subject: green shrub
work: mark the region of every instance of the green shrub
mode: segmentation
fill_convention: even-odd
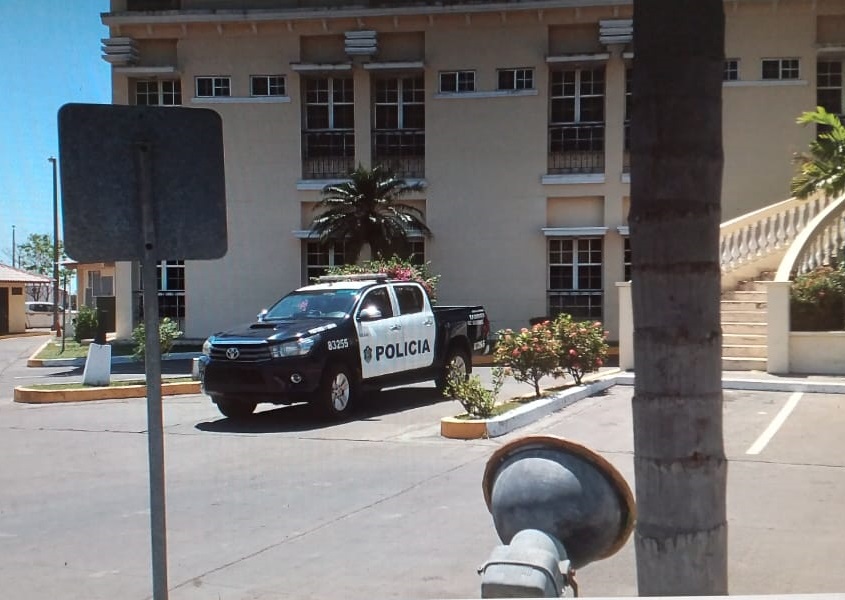
[[[172,348],[175,340],[182,336],[183,332],[179,330],[176,322],[172,321],[169,317],[164,317],[159,324],[159,338],[161,353],[163,355],[168,353]],[[138,360],[144,359],[145,353],[145,325],[142,323],[133,330],[132,337],[134,344],[134,350],[133,357]]]
[[[506,368],[511,376],[518,381],[530,384],[534,387],[535,396],[540,397],[539,379],[554,373],[559,364],[558,342],[548,320],[534,325],[529,329],[524,327],[518,332],[508,329],[503,330],[498,333],[494,355],[494,363],[498,366]]]
[[[603,330],[602,323],[598,321],[592,321],[574,322],[569,314],[561,313],[551,325],[553,331],[558,343],[558,365],[562,371],[571,375],[577,385],[581,385],[583,374],[596,371],[603,365],[607,358],[608,346],[606,340],[607,332]]]
[[[74,339],[78,344],[84,339],[88,339],[95,338],[97,333],[98,325],[97,310],[88,306],[81,306],[75,319]]]
[[[444,392],[444,396],[458,400],[468,415],[473,418],[487,418],[492,416],[498,394],[502,386],[504,378],[504,370],[500,368],[493,368],[493,389],[489,390],[484,387],[477,375],[473,375],[466,379],[461,372],[454,371],[449,374]]]
[[[416,265],[407,260],[394,256],[388,259],[376,259],[365,261],[360,264],[352,264],[333,267],[329,267],[327,271],[328,275],[340,275],[370,273],[383,273],[392,279],[416,281],[422,285],[426,290],[432,303],[436,302],[437,285],[440,279],[440,275],[432,275],[430,271],[430,262],[423,265]]]
[[[790,305],[791,331],[812,331],[841,330],[845,328],[845,268],[836,269],[823,265],[806,274],[796,277],[791,286]]]

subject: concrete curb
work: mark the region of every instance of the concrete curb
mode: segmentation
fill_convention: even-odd
[[[14,402],[34,404],[41,404],[121,399],[146,397],[146,385],[126,385],[128,386],[104,387],[94,387],[79,389],[47,390],[22,386],[14,388]],[[200,386],[198,382],[192,381],[188,382],[162,382],[161,391],[162,396],[192,394],[200,394]]]
[[[27,367],[75,367],[84,366],[86,361],[85,357],[69,359],[39,359],[32,357],[27,360]],[[202,354],[198,352],[186,352],[184,353],[172,353],[161,356],[162,360],[169,360],[192,359]],[[111,364],[124,364],[137,361],[131,356],[113,356],[111,360]],[[33,356],[37,356],[48,342],[44,346],[40,347]]]
[[[460,419],[453,417],[441,418],[441,436],[456,439],[475,439],[496,437],[504,435],[560,410],[578,401],[616,385],[635,385],[635,373],[621,371],[600,376],[588,384],[570,388],[552,396],[528,403],[504,414],[490,419]],[[825,393],[845,394],[845,379],[841,382],[800,380],[795,378],[771,379],[744,378],[728,376],[722,378],[723,389],[735,390],[786,392]]]

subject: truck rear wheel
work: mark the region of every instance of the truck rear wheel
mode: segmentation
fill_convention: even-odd
[[[217,405],[219,411],[226,417],[235,419],[240,418],[245,418],[252,415],[258,403],[247,401],[243,401],[227,396],[218,396],[213,399]]]
[[[471,362],[469,356],[466,351],[459,347],[452,347],[449,350],[440,375],[435,381],[438,392],[442,394],[446,388],[450,374],[455,373],[467,380],[471,372]]]
[[[341,363],[327,365],[320,387],[313,402],[315,407],[322,416],[334,420],[338,420],[346,417],[352,410],[356,394],[356,388],[353,377],[345,364]]]

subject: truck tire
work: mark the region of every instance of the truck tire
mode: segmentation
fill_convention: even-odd
[[[452,346],[449,350],[440,375],[436,378],[435,382],[438,393],[442,394],[446,387],[449,375],[453,370],[462,371],[464,376],[464,380],[468,379],[471,372],[471,362],[468,354],[463,348],[456,346]]]
[[[349,368],[343,363],[327,364],[320,387],[313,401],[314,407],[320,415],[328,419],[335,420],[343,419],[351,413],[355,402],[357,389]]]
[[[227,396],[218,396],[213,399],[217,405],[219,411],[225,416],[232,419],[245,418],[252,415],[258,403],[247,401],[243,401]]]

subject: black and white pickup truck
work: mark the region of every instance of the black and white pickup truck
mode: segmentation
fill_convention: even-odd
[[[451,369],[459,369],[469,376],[472,367],[471,356],[488,352],[489,321],[483,306],[432,306],[424,288],[417,282],[390,280],[380,275],[321,277],[317,283],[293,291],[259,314],[257,322],[227,331],[213,334],[204,344],[198,367],[202,387],[226,417],[243,417],[252,414],[258,403],[287,404],[310,401],[324,416],[341,419],[351,411],[358,396],[365,391],[433,380],[441,390]]]

